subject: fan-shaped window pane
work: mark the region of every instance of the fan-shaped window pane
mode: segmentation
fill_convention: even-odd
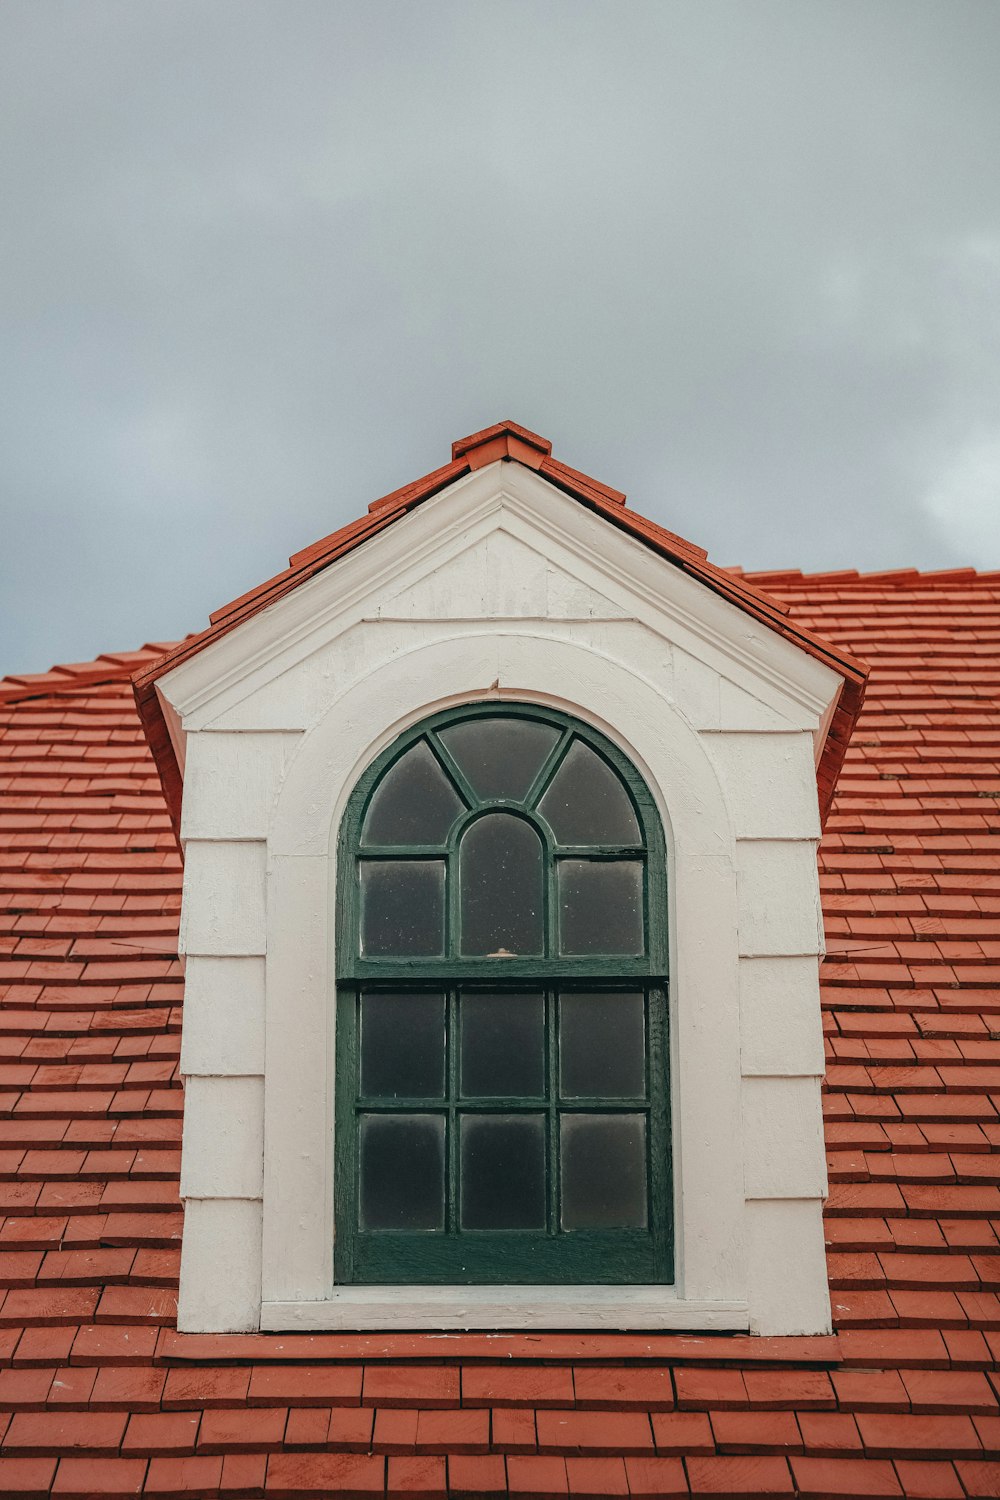
[[[360,865],[361,909],[361,951],[364,956],[412,955],[438,955],[444,951],[444,900],[445,878],[443,861],[363,860]]]
[[[457,763],[478,796],[484,799],[501,798],[516,800],[523,799],[559,736],[558,729],[546,723],[535,720],[497,716],[467,720],[440,731],[440,738]]]
[[[644,946],[643,889],[642,866],[638,860],[595,861],[568,859],[559,862],[559,890],[561,951],[564,955],[605,954],[640,955]]]
[[[536,832],[524,819],[504,813],[488,814],[472,824],[463,837],[460,849],[462,952],[467,955],[537,955],[543,952],[543,880],[542,845]]]
[[[641,843],[640,829],[629,797],[617,775],[598,754],[578,738],[570,748],[539,805],[539,810],[549,823],[562,845],[637,845]]]
[[[408,751],[386,772],[371,798],[363,828],[362,844],[369,845],[443,844],[455,819],[462,810],[462,802],[426,743],[421,740]]]

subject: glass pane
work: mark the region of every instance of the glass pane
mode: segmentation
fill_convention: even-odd
[[[360,1225],[364,1230],[439,1230],[444,1228],[444,1156],[445,1124],[443,1116],[411,1114],[387,1115],[370,1114],[360,1117]]]
[[[362,844],[408,845],[413,844],[443,844],[455,819],[464,808],[461,800],[425,742],[421,740],[409,750],[385,773],[372,796],[365,819],[362,835]]]
[[[644,951],[643,870],[640,861],[613,860],[609,861],[561,860],[559,864],[559,885],[561,952],[568,955],[597,953],[638,955]]]
[[[591,844],[640,845],[642,840],[636,816],[624,786],[615,772],[583,741],[575,740],[539,804],[539,810],[549,823],[561,844],[580,845]]]
[[[534,720],[498,716],[468,720],[440,731],[440,738],[481,799],[504,798],[521,801],[527,793],[545,758],[558,739],[559,730],[551,725]]]
[[[363,956],[400,955],[436,955],[442,953],[444,940],[444,861],[360,861],[361,909],[361,952]]]
[[[645,1053],[644,998],[643,994],[590,993],[562,996],[560,1000],[560,1088],[564,1097],[632,1097],[645,1095]]]
[[[462,1118],[461,1141],[461,1222],[465,1229],[545,1229],[545,1140],[544,1117],[540,1115],[467,1115]]]
[[[537,1097],[543,1093],[545,1076],[544,1009],[542,994],[477,994],[465,994],[461,1000],[462,1057],[462,1091],[467,1096],[494,1097]]]
[[[367,993],[361,999],[361,1094],[371,1097],[438,1098],[443,1096],[445,1051],[444,998],[439,994]]]
[[[463,836],[460,849],[462,948],[464,954],[498,956],[543,953],[543,906],[542,845],[536,832],[525,820],[505,813],[491,813],[474,822]]]
[[[643,1115],[585,1115],[565,1114],[561,1116],[562,1228],[567,1229],[645,1227],[647,1222],[646,1183],[645,1119]]]

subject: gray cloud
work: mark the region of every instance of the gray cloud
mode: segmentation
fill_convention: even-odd
[[[0,478],[3,669],[30,670],[199,628],[210,609],[279,569],[288,553],[360,513],[369,500],[445,460],[451,439],[507,415],[552,437],[557,455],[626,491],[635,507],[744,567],[1000,566],[1000,193],[999,9],[973,0],[788,0],[379,2],[316,0],[5,0],[0,21]]]

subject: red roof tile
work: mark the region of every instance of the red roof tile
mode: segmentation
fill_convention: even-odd
[[[134,653],[0,683],[0,1265],[0,1490],[11,1494],[290,1495],[412,1493],[491,1494],[746,1494],[972,1496],[1000,1491],[1000,1040],[1000,842],[1000,669],[1000,575],[771,577],[790,620],[872,663],[868,693],[828,820],[820,859],[829,944],[822,991],[829,1060],[826,1099],[832,1186],[827,1221],[837,1334],[835,1339],[782,1340],[676,1335],[458,1336],[430,1350],[420,1335],[181,1336],[172,1325],[181,1217],[178,1189],[181,1092],[176,1070],[183,985],[174,960],[181,868],[161,787],[129,690]]]

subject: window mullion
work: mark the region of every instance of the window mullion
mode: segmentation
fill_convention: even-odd
[[[458,1229],[459,1160],[458,1121],[456,1103],[458,1095],[459,1010],[459,991],[451,987],[447,993],[448,1012],[446,1038],[447,1060],[446,1080],[447,1096],[446,1153],[446,1232],[453,1235]]]

